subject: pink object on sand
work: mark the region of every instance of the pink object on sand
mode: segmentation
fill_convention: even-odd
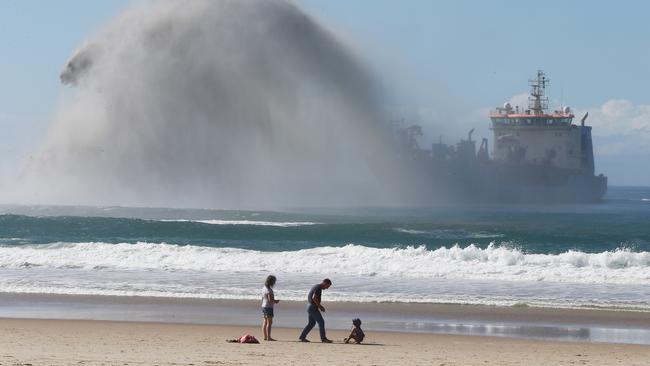
[[[254,336],[248,334],[241,336],[239,339],[239,343],[259,343],[259,342]]]

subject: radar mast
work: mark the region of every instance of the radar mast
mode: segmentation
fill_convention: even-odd
[[[550,80],[546,78],[545,74],[542,70],[538,70],[536,79],[529,79],[529,85],[531,86],[531,90],[529,98],[528,97],[529,102],[528,106],[533,115],[543,115],[548,107],[548,97],[545,96],[545,88],[547,84],[549,84]]]

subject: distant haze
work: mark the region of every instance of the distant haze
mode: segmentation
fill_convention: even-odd
[[[373,78],[363,65],[325,29],[290,2],[278,0],[252,1],[157,1],[129,9],[83,45],[65,65],[60,81],[73,87],[73,95],[55,114],[47,140],[25,167],[16,187],[8,191],[12,202],[214,207],[261,207],[390,204],[405,201],[404,186],[413,178],[397,164],[385,117],[380,112]]]

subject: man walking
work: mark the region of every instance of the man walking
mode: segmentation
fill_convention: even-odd
[[[331,286],[332,282],[326,278],[319,284],[312,286],[308,294],[308,305],[307,309],[308,317],[308,323],[302,332],[299,338],[301,342],[310,342],[306,338],[308,334],[312,329],[317,322],[319,327],[321,342],[326,343],[333,343],[326,336],[324,321],[321,312],[325,312],[325,308],[321,305],[321,294],[323,289],[327,289]]]

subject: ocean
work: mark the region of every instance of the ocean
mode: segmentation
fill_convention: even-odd
[[[290,209],[286,212],[151,208],[0,205],[0,293],[135,296],[175,298],[224,299],[259,299],[266,275],[277,275],[276,298],[303,301],[309,286],[328,276],[334,283],[325,296],[326,301],[466,304],[571,308],[604,308],[650,311],[650,187],[611,187],[604,203],[589,205],[521,206],[449,206],[408,208]]]

